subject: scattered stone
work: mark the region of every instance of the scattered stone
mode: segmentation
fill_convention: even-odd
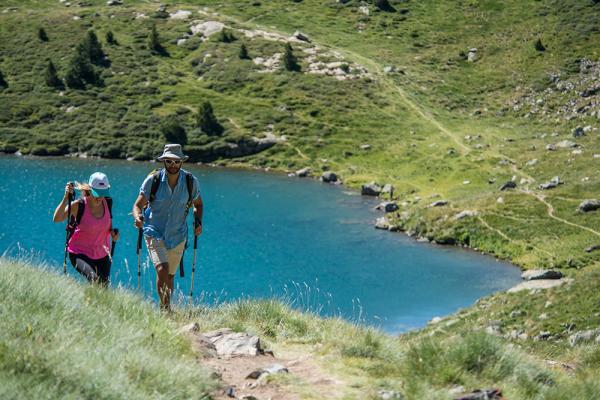
[[[479,390],[479,389],[469,393],[460,395],[459,397],[455,398],[455,400],[503,400],[502,393],[500,389],[489,389]]]
[[[555,144],[555,147],[558,148],[575,148],[580,146],[576,143],[568,140],[564,140]]]
[[[540,331],[538,335],[533,339],[536,341],[547,341],[551,339],[552,338],[552,334],[548,331]]]
[[[431,319],[428,323],[429,324],[434,325],[432,324],[437,324],[442,321],[442,318],[440,317],[435,317]]]
[[[235,356],[239,355],[256,356],[265,352],[261,347],[260,340],[257,336],[252,336],[243,332],[235,332],[228,328],[224,328],[218,330],[204,333],[200,335],[201,337],[214,345],[218,356]]]
[[[337,182],[338,178],[336,174],[333,172],[327,171],[329,172],[324,172],[321,177],[321,180],[326,183],[330,183]]]
[[[120,0],[108,0],[106,4],[108,5],[106,6],[114,6],[121,5],[124,3]]]
[[[473,210],[464,210],[454,216],[454,220],[460,220],[464,218],[477,216],[478,214],[478,212]]]
[[[477,61],[478,57],[478,49],[476,48],[471,48],[468,53],[467,55],[467,59],[469,62],[473,62]]]
[[[361,193],[362,195],[375,196],[379,196],[382,190],[382,188],[374,182],[373,182],[362,185],[361,189]]]
[[[205,37],[209,37],[214,34],[222,31],[226,27],[223,23],[216,21],[204,21],[206,22],[201,22],[191,26],[190,29],[194,35],[199,34]]]
[[[298,30],[296,30],[292,36],[292,38],[294,38],[298,40],[310,43],[311,42],[308,36]]]
[[[538,159],[533,159],[529,161],[526,164],[526,166],[533,166],[537,164],[538,163]]]
[[[387,213],[397,211],[399,208],[396,202],[383,202],[374,208],[378,209],[376,210],[382,211]]]
[[[371,149],[371,145],[369,144],[364,144],[359,147],[363,150],[367,150]]]
[[[501,191],[504,191],[509,189],[513,189],[517,187],[517,184],[513,181],[507,181],[507,182],[503,184],[500,188]]]
[[[192,15],[192,13],[191,11],[183,10],[179,10],[174,13],[171,13],[170,15],[170,19],[177,20],[185,20],[189,19]]]
[[[199,331],[200,329],[200,327],[198,323],[196,322],[183,326],[184,327],[180,328],[179,333],[195,333]]]
[[[303,178],[309,176],[311,169],[307,167],[296,171],[295,174],[298,178],[299,177]]]
[[[492,335],[497,336],[501,335],[501,322],[499,321],[491,321],[485,329],[485,333]]]
[[[361,13],[368,16],[370,12],[369,7],[367,6],[360,6],[358,9]]]
[[[561,181],[559,176],[555,176],[548,182],[543,183],[539,185],[539,188],[543,190],[547,190],[555,188],[559,185],[565,183]]]
[[[382,189],[381,194],[388,194],[391,198],[393,195],[394,188],[392,184],[387,183],[389,184],[385,184]]]
[[[258,379],[265,375],[284,373],[289,373],[288,369],[282,365],[278,364],[274,364],[267,367],[256,370],[250,373],[245,379]]]
[[[535,269],[533,270],[529,270],[522,273],[521,278],[529,281],[533,280],[548,279],[560,279],[564,276],[560,271],[552,270]]]
[[[600,245],[595,245],[585,248],[585,252],[591,253],[592,252],[598,250],[600,250]]]
[[[584,201],[577,207],[577,211],[582,212],[589,212],[594,211],[600,209],[600,201],[596,199],[588,199]]]
[[[225,390],[224,392],[227,397],[234,398],[236,397],[235,391],[235,387],[233,386],[228,386]]]
[[[503,204],[504,202],[504,198],[502,197],[498,197],[497,199],[497,203],[499,204]]]
[[[510,317],[513,318],[517,317],[522,316],[525,314],[522,310],[515,310],[510,313]]]
[[[378,399],[383,400],[400,400],[404,399],[404,396],[399,392],[391,390],[384,389],[380,389],[378,392]]]
[[[580,331],[570,336],[568,340],[570,345],[574,346],[580,343],[587,342],[591,341],[600,337],[600,328],[595,329]]]
[[[556,149],[556,145],[552,144],[548,144],[546,147],[546,150],[551,151],[555,151]]]
[[[547,279],[535,280],[523,282],[507,290],[508,293],[514,293],[519,292],[525,290],[544,290],[560,286],[566,283],[572,282],[572,279],[566,278],[560,279]]]
[[[381,217],[376,220],[375,227],[377,229],[388,230],[390,226],[389,222],[386,217]]]
[[[448,204],[448,201],[446,200],[439,200],[430,204],[429,207],[439,207],[444,206]]]

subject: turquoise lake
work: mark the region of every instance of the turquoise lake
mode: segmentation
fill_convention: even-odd
[[[463,249],[418,243],[405,235],[373,229],[373,221],[382,214],[373,210],[377,200],[363,197],[346,188],[277,174],[211,168],[192,165],[184,165],[199,178],[205,206],[204,232],[199,241],[194,289],[196,302],[213,303],[243,297],[284,297],[295,306],[378,326],[389,332],[396,333],[423,326],[433,317],[445,315],[471,304],[480,297],[511,287],[520,281],[520,270],[509,264]],[[112,188],[114,226],[121,230],[121,239],[117,245],[111,275],[112,284],[137,290],[137,257],[134,250],[138,231],[132,227],[131,209],[142,181],[157,164],[93,159],[31,158],[0,156],[0,251],[11,256],[26,256],[45,261],[58,271],[62,271],[65,225],[52,223],[53,211],[62,198],[65,183],[70,180],[86,181],[92,172],[101,171],[108,175]],[[193,250],[189,248],[185,254],[186,277],[175,279],[180,301],[188,301]],[[143,249],[142,292],[155,302],[154,272]],[[67,273],[80,279],[70,264]]]

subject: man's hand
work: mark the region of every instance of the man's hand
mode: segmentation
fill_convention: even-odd
[[[139,216],[134,219],[134,226],[139,229],[143,228],[143,217]]]
[[[201,235],[202,231],[202,222],[197,219],[195,219],[194,226],[194,235],[197,236]]]

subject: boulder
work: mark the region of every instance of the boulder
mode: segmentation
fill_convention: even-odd
[[[365,184],[361,186],[361,195],[375,196],[379,196],[382,190],[382,188],[374,182],[373,182]]]
[[[536,270],[529,270],[522,273],[521,278],[528,281],[532,280],[549,279],[559,279],[563,277],[563,275],[560,271],[552,270],[534,269]]]
[[[382,189],[381,194],[387,194],[391,196],[393,195],[394,188],[393,185],[389,184],[385,184]]]
[[[464,218],[477,216],[478,214],[478,212],[473,210],[464,210],[454,216],[454,220],[460,220]]]
[[[507,181],[507,182],[503,184],[500,188],[501,191],[504,191],[509,189],[513,189],[517,187],[517,185],[515,182],[511,181]]]
[[[591,253],[592,252],[598,250],[600,250],[600,245],[595,245],[585,248],[585,252]]]
[[[214,34],[222,31],[226,27],[223,23],[216,21],[205,21],[197,24],[190,27],[191,30],[194,35],[199,34],[203,35],[204,37],[208,37]]]
[[[183,10],[179,10],[174,13],[171,13],[170,15],[170,19],[177,20],[184,20],[188,19],[192,16],[192,12],[191,11]]]
[[[388,230],[390,226],[389,222],[386,217],[381,217],[376,220],[375,227],[377,229]]]
[[[324,172],[321,177],[321,179],[323,182],[330,183],[337,182],[338,178],[336,174],[333,172],[327,171],[329,172]]]
[[[571,346],[574,346],[580,343],[592,341],[593,340],[600,336],[600,328],[594,329],[581,331],[577,332],[569,337],[568,341]]]
[[[439,207],[444,206],[448,204],[448,201],[446,200],[439,200],[430,204],[429,207]]]
[[[252,356],[256,356],[260,354],[264,354],[264,350],[261,347],[260,340],[257,336],[253,336],[243,332],[235,332],[228,328],[224,328],[218,330],[204,333],[199,335],[214,345],[218,356],[236,356],[241,355]]]
[[[264,368],[258,369],[250,373],[245,379],[258,379],[265,375],[275,374],[282,373],[289,373],[288,369],[282,365],[278,364],[274,364]]]
[[[376,206],[376,210],[382,211],[387,213],[397,211],[399,208],[396,202],[383,202]]]
[[[301,178],[309,176],[311,169],[307,167],[296,171],[295,173],[297,177],[301,177]]]
[[[478,55],[477,52],[478,52],[477,48],[471,48],[468,53],[467,56],[467,60],[470,62],[474,62],[478,59]]]
[[[545,182],[539,185],[539,188],[543,190],[547,190],[555,188],[559,185],[565,183],[561,181],[559,176],[554,176],[549,182]]]
[[[580,146],[576,143],[568,140],[564,140],[555,144],[555,147],[558,148],[575,148]]]
[[[577,207],[577,211],[582,212],[587,212],[594,211],[600,209],[600,202],[596,199],[588,199],[584,201]]]
[[[292,36],[294,38],[298,40],[310,43],[311,42],[308,36],[298,30],[296,30]]]

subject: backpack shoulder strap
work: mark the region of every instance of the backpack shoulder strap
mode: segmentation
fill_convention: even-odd
[[[153,171],[152,171],[150,175],[152,175],[152,182],[150,194],[149,198],[149,202],[151,203],[155,200],[156,194],[160,185],[160,177],[161,169],[157,169]]]
[[[78,225],[82,219],[85,207],[85,203],[83,199],[81,198],[79,199],[78,200],[78,208],[76,217],[75,221],[75,225]]]
[[[186,172],[186,181],[188,193],[188,208],[191,208],[193,203],[192,199],[193,185],[193,176],[190,172]]]
[[[113,216],[112,211],[113,199],[110,197],[106,197],[105,199],[107,203],[107,205],[111,220],[112,220]]]

